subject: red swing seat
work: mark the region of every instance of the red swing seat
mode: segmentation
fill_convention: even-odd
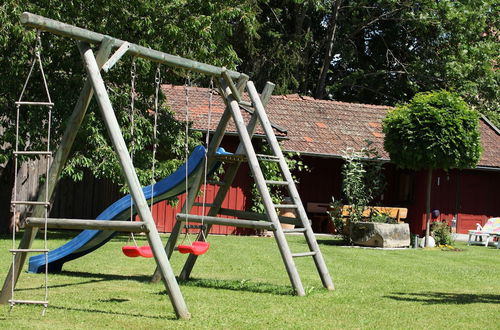
[[[150,246],[123,246],[122,248],[122,252],[128,257],[138,257],[140,256],[145,258],[149,258],[153,257],[153,254]]]
[[[198,256],[203,254],[207,252],[209,248],[210,244],[208,242],[204,241],[196,241],[189,245],[179,245],[177,250],[181,253],[186,254],[188,253],[193,254]]]

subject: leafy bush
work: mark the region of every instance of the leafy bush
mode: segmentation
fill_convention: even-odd
[[[350,242],[349,231],[349,219],[342,216],[342,211],[343,203],[339,200],[335,201],[333,197],[328,211],[330,218],[334,225],[336,230],[337,234],[342,236],[343,240],[346,242]]]
[[[437,246],[438,245],[446,245],[448,246],[453,244],[454,242],[451,232],[451,229],[446,222],[434,222],[431,227],[432,236],[434,237]]]
[[[383,165],[377,152],[373,147],[371,141],[367,141],[367,146],[358,151],[351,149],[346,150],[343,157],[345,161],[342,172],[343,180],[343,191],[348,205],[351,205],[351,208],[349,217],[350,221],[360,221],[364,220],[362,214],[366,207],[382,193],[386,186],[385,179],[382,173]]]
[[[461,169],[474,167],[480,159],[481,151],[479,125],[479,114],[468,106],[458,95],[444,90],[417,94],[408,104],[401,105],[389,112],[383,122],[383,131],[385,135],[384,147],[390,155],[391,161],[400,167],[417,170],[424,169],[447,169],[457,168]]]

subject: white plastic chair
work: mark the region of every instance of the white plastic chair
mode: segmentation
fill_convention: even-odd
[[[469,230],[469,234],[468,245],[474,244],[478,244],[488,246],[490,240],[494,237],[499,237],[500,233],[500,217],[498,218],[491,218],[486,222],[484,226],[479,225],[481,224],[476,224],[477,227],[476,230]],[[499,244],[497,242],[497,248],[499,248]],[[483,242],[483,236],[485,240]],[[474,240],[471,239],[474,238]]]

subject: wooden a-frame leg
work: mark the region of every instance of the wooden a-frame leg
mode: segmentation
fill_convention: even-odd
[[[189,319],[190,315],[165,251],[154,221],[137,176],[120,128],[99,69],[90,46],[87,43],[79,42],[78,45],[86,70],[91,82],[96,95],[96,99],[100,109],[107,131],[116,153],[126,182],[139,215],[149,231],[147,235],[156,263],[160,269],[167,293],[176,314],[178,318]]]
[[[241,163],[236,163],[231,166],[224,177],[225,185],[220,188],[213,202],[214,207],[210,208],[208,216],[215,216],[217,215],[231,185],[235,178]],[[194,254],[190,254],[187,259],[179,276],[180,280],[187,280],[190,276],[198,257]],[[261,95],[262,102],[264,105],[268,103],[273,91],[275,84],[267,82]],[[247,126],[247,131],[250,137],[252,137],[255,131],[258,120],[257,114],[253,114]],[[242,93],[249,77],[244,77],[238,82],[240,94]],[[198,236],[198,240],[201,240],[207,237],[212,226],[208,224],[203,233]],[[236,154],[242,154],[244,151],[244,147],[241,142],[236,150]],[[223,92],[221,95],[225,95]]]
[[[196,172],[194,181],[189,189],[188,198],[185,202],[182,209],[182,213],[186,213],[191,209],[194,202],[197,196],[197,194],[201,180],[204,166],[203,167],[203,163]],[[165,251],[169,258],[170,258],[180,235],[185,221],[176,220],[176,221],[165,247]],[[161,278],[160,269],[157,267],[152,277],[151,282],[158,282]]]
[[[52,200],[55,188],[63,168],[67,160],[77,133],[80,127],[93,94],[93,90],[89,80],[87,80],[81,92],[77,103],[75,106],[72,114],[68,120],[68,124],[63,135],[60,145],[55,155],[49,171],[49,177],[48,192],[49,200]],[[11,297],[12,289],[12,280],[14,276],[14,286],[16,284],[27,257],[27,253],[16,253],[15,260],[15,269],[11,266],[4,282],[0,296],[0,304],[6,304]],[[106,37],[103,41],[97,55],[98,66],[102,66],[107,60],[110,54],[112,47],[112,40]],[[29,249],[32,245],[37,233],[38,228],[34,227],[29,227],[25,229],[23,236],[19,245],[19,249]],[[40,217],[43,215],[45,206],[35,206],[32,215],[34,217]],[[38,201],[44,201],[45,197],[45,185],[43,185],[38,195]]]
[[[209,155],[215,153],[221,142],[229,120],[230,116],[229,108],[227,106],[219,122],[207,151]],[[200,189],[203,170],[204,166],[201,166],[193,183],[190,190],[196,192],[196,194],[190,192],[191,202],[187,201],[185,203],[182,210],[183,213],[188,213],[193,205],[196,195]],[[173,251],[179,235],[182,229],[183,222],[178,221],[177,219],[165,248],[165,249],[170,259]],[[153,282],[158,282],[160,278],[159,270],[157,266],[151,280]],[[244,75],[241,79],[241,81],[248,81],[248,76]],[[196,190],[192,189],[196,186]]]

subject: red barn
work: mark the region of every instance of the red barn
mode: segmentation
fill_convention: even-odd
[[[425,173],[398,169],[390,162],[383,148],[383,134],[380,123],[391,107],[321,100],[295,95],[272,96],[266,110],[285,151],[300,153],[305,164],[309,167],[309,171],[296,173],[299,180],[298,189],[305,207],[313,221],[314,231],[329,232],[331,228],[324,212],[324,206],[330,202],[332,197],[339,199],[341,195],[341,179],[342,153],[346,148],[360,149],[366,145],[366,140],[370,140],[386,162],[385,169],[388,186],[381,200],[382,205],[405,207],[409,210],[407,220],[413,233],[420,234],[425,230]],[[456,218],[457,232],[465,233],[477,223],[484,223],[487,218],[500,215],[500,194],[496,193],[500,184],[500,131],[484,117],[480,121],[481,140],[484,151],[477,168],[468,170],[435,171],[432,186],[432,209],[440,210],[440,220],[451,222]],[[191,128],[203,131],[214,130],[224,109],[222,98],[213,97],[210,127],[208,127],[209,91],[204,88],[188,87]],[[249,169],[242,168],[223,206],[243,210],[251,206]],[[162,89],[167,103],[176,114],[178,120],[184,120],[185,103],[185,86],[162,85]],[[166,232],[170,231],[176,210],[164,204],[158,204],[154,210],[159,229]],[[222,144],[228,151],[234,151],[239,141],[234,128],[230,126]],[[234,228],[218,227],[212,231],[227,234],[236,232]],[[209,198],[214,192],[215,187],[209,187]],[[254,139],[258,142],[260,130]]]

